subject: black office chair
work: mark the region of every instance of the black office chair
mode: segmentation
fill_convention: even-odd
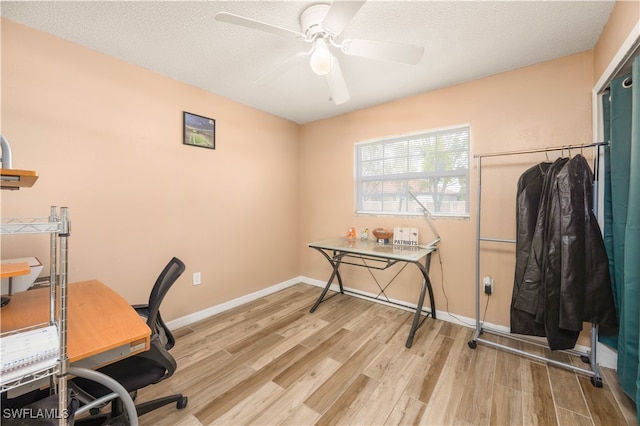
[[[172,285],[185,270],[185,266],[182,261],[174,257],[165,267],[157,279],[153,288],[147,305],[134,305],[133,308],[145,319],[151,331],[151,337],[150,350],[103,367],[96,370],[118,381],[135,399],[138,390],[161,381],[171,376],[175,372],[177,365],[175,360],[168,351],[175,345],[175,339],[162,319],[159,310],[160,305],[164,297]],[[70,381],[80,400],[90,401],[105,396],[113,391],[95,382],[82,378],[76,378]],[[174,394],[136,405],[136,412],[140,416],[161,407],[175,402],[178,409],[186,408],[188,401],[187,397],[180,394]],[[123,409],[119,398],[111,402],[112,408],[109,417],[112,418],[123,415]]]

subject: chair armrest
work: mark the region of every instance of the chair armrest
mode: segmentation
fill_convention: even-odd
[[[160,326],[161,326],[165,333],[167,342],[165,344],[165,349],[170,350],[175,344],[175,339],[173,335],[168,327],[163,320],[160,312],[158,312],[157,321]]]
[[[160,312],[158,311],[156,320],[157,324],[156,325],[148,324],[148,320],[149,308],[147,304],[139,304],[137,305],[131,305],[134,309],[139,315],[147,321],[147,325],[151,328],[152,332],[152,338],[154,333],[155,334],[163,332],[166,337],[165,348],[169,351],[175,344],[175,339],[170,330],[163,320]],[[159,330],[158,327],[162,327],[162,331]]]
[[[136,356],[150,359],[162,366],[165,370],[165,374],[159,381],[163,380],[173,375],[177,368],[177,362],[160,341],[157,335],[152,337],[150,350],[137,355]]]

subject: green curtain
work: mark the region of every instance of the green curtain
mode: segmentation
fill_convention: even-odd
[[[618,361],[617,372],[623,391],[637,402],[639,424],[640,422],[640,166],[640,55],[633,60],[631,73],[615,79],[611,82],[609,96],[603,96],[603,108],[605,124],[605,133],[610,141],[610,145],[605,151],[605,173],[604,238],[607,249],[616,305],[618,312],[620,326],[617,339],[600,339],[605,343],[618,348]]]

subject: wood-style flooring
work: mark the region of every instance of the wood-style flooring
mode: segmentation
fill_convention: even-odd
[[[473,333],[472,329],[428,318],[418,331],[412,348],[406,349],[405,344],[412,317],[409,312],[346,295],[339,295],[323,303],[313,315],[308,310],[320,293],[317,287],[300,284],[175,331],[177,342],[171,352],[178,362],[178,370],[171,378],[140,391],[137,403],[176,391],[188,395],[189,405],[180,411],[172,404],[139,418],[140,425],[243,425],[247,424],[270,425],[352,424],[361,425],[440,424],[499,425],[619,425],[636,424],[634,405],[620,392],[613,371],[603,369],[604,388],[595,388],[585,376],[482,345],[470,350],[467,344]]]

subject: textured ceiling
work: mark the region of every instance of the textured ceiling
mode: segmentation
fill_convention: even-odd
[[[588,50],[593,48],[614,5],[614,1],[388,1],[370,0],[360,9],[341,36],[345,37],[409,43],[424,46],[425,54],[417,65],[390,63],[337,54],[351,97],[349,102],[337,106],[332,102],[325,79],[314,74],[306,63],[299,64],[266,86],[256,85],[254,81],[299,51],[309,49],[306,43],[215,20],[215,13],[222,11],[244,16],[301,32],[299,16],[306,7],[319,1],[140,1],[23,2],[1,1],[0,12],[3,17],[60,37],[161,74],[299,123],[305,123],[548,60]]]

